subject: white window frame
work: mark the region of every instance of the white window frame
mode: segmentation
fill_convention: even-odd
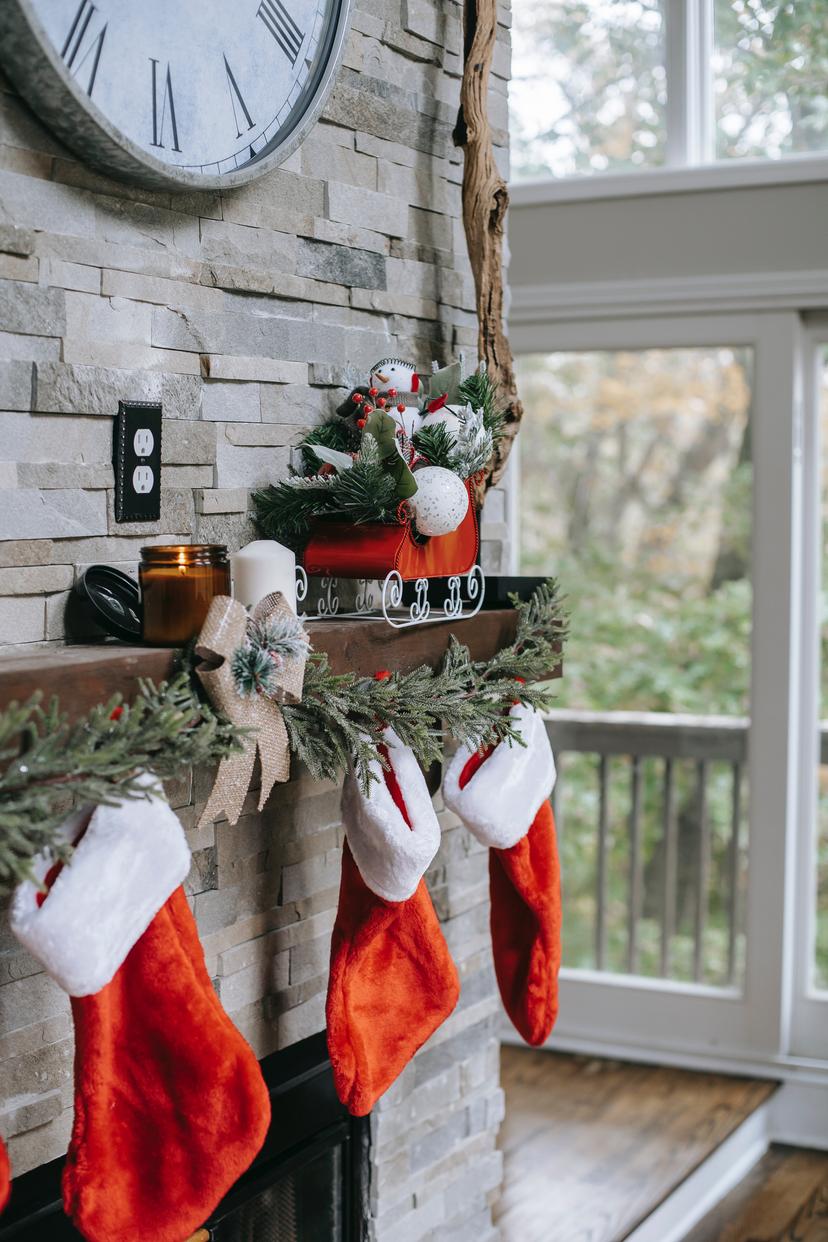
[[[804,688],[813,683],[817,617],[813,563],[819,548],[813,517],[819,506],[818,476],[805,432],[816,425],[813,377],[804,394],[810,402],[809,417],[803,420],[803,357],[814,350],[797,311],[672,315],[517,323],[511,330],[514,353],[748,345],[753,350],[753,530],[752,573],[753,607],[749,789],[750,838],[748,891],[745,916],[747,951],[744,985],[738,989],[720,989],[583,970],[562,971],[560,1017],[549,1046],[746,1070],[759,1073],[796,1072],[820,1059],[828,1063],[828,1026],[820,1000],[816,1012],[809,1011],[800,968],[808,927],[796,902],[804,869],[813,868],[813,805],[816,705]],[[812,1041],[804,1024],[813,1018]],[[810,761],[803,740],[811,738]],[[803,572],[811,594],[803,593]]]
[[[511,201],[517,206],[692,191],[828,181],[828,153],[792,155],[776,159],[716,159],[712,63],[714,47],[713,0],[664,0],[665,22],[665,58],[667,83],[665,163],[661,166],[631,171],[540,178],[512,183],[510,187]]]
[[[821,462],[828,446],[821,442],[820,393],[824,351],[828,343],[828,315],[812,316],[803,335],[803,396],[804,408],[802,452],[803,469],[802,562],[801,668],[803,729],[799,754],[800,826],[796,864],[796,891],[801,897],[801,908],[796,911],[790,1047],[793,1054],[807,1058],[828,1058],[828,991],[815,988],[814,957],[816,929],[816,873],[818,820],[817,777],[820,755],[819,725],[822,714],[828,715],[828,704],[821,702],[820,686],[821,642],[820,594],[824,532],[821,505]]]

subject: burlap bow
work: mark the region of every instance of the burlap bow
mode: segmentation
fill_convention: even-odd
[[[278,687],[273,697],[244,698],[238,693],[231,669],[232,654],[245,642],[248,614],[242,603],[225,596],[214,597],[194,650],[202,662],[196,671],[214,707],[235,725],[255,731],[245,737],[243,750],[222,759],[210,797],[200,820],[200,826],[213,821],[223,812],[231,824],[237,823],[251,782],[257,750],[261,765],[261,788],[259,806],[262,810],[274,784],[289,779],[290,757],[288,737],[279,703],[295,703],[301,700],[305,662],[303,657],[285,659],[278,675]],[[292,611],[280,591],[263,598],[253,611],[253,620],[262,620]]]

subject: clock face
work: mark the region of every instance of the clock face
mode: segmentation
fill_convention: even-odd
[[[3,64],[23,94],[70,145],[105,171],[150,184],[185,187],[233,185],[251,179],[287,157],[315,119],[333,82],[345,34],[349,0],[135,0],[1,0],[0,13]]]

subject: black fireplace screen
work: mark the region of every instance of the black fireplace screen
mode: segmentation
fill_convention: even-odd
[[[203,1242],[329,1242],[358,1242],[362,1235],[366,1182],[368,1131],[366,1122],[351,1118],[336,1098],[323,1033],[265,1059],[261,1067],[270,1091],[273,1118],[270,1131],[258,1158],[196,1235]],[[70,1242],[81,1238],[62,1213],[59,1187],[63,1161],[58,1160],[15,1181],[11,1205],[0,1221],[0,1242]]]
[[[350,1237],[344,1180],[346,1157],[341,1146],[328,1148],[309,1158],[296,1169],[252,1194],[236,1208],[217,1218],[209,1229],[209,1237],[216,1242],[345,1242]]]

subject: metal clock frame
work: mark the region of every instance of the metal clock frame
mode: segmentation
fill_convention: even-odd
[[[325,36],[325,53],[300,118],[283,141],[237,170],[224,175],[204,174],[172,167],[142,149],[113,125],[66,71],[29,0],[0,0],[0,42],[3,68],[19,91],[44,123],[78,155],[101,172],[140,186],[181,192],[230,188],[248,183],[281,165],[297,148],[319,116],[330,93],[344,53],[353,0],[334,0],[334,14]]]

